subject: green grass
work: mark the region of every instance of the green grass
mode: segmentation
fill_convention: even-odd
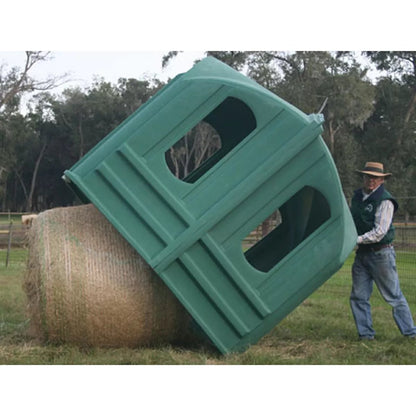
[[[10,219],[14,224],[20,224],[21,222],[21,214],[11,214],[10,216],[7,214],[2,213],[1,215],[0,213],[0,225],[7,225],[10,223]]]
[[[346,262],[343,268],[317,291],[299,306],[266,336],[243,353],[236,353],[223,356],[214,349],[206,346],[185,347],[168,345],[156,348],[119,349],[84,348],[68,345],[43,345],[29,338],[26,334],[29,322],[25,314],[25,297],[22,287],[26,250],[13,249],[8,269],[4,267],[5,250],[0,251],[0,364],[67,364],[96,365],[108,364],[121,365],[125,364],[190,365],[269,365],[277,364],[294,365],[335,364],[347,365],[364,364],[416,364],[416,341],[407,339],[401,336],[393,321],[390,308],[375,291],[372,300],[374,325],[377,332],[377,340],[370,342],[358,341],[348,302],[352,256]],[[408,269],[410,264],[413,268],[413,277],[415,269],[413,257],[400,254],[398,258],[398,267]],[[416,303],[409,301],[413,314],[416,310]],[[415,291],[415,283],[410,289]]]

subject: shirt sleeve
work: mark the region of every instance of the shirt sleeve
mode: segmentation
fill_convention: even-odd
[[[388,231],[392,221],[394,212],[394,207],[393,203],[389,200],[382,201],[375,214],[375,219],[374,228],[366,233],[357,237],[357,244],[372,244],[381,241]]]

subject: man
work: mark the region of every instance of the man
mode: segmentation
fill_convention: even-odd
[[[350,303],[355,322],[360,339],[373,340],[375,335],[372,322],[371,307],[369,301],[373,288],[374,281],[384,300],[392,306],[394,319],[401,333],[407,337],[416,338],[416,328],[407,302],[401,291],[396,266],[394,249],[392,243],[394,238],[393,215],[398,210],[398,204],[392,196],[384,187],[384,179],[392,175],[384,172],[383,164],[376,162],[367,162],[364,169],[356,171],[363,175],[363,187],[354,192],[351,205],[351,211],[356,227],[358,235],[357,243],[358,247],[352,269],[352,278],[353,282]]]

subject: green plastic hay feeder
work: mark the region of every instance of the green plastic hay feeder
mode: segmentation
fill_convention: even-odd
[[[69,170],[65,171],[64,178],[84,202],[92,202],[153,268],[182,303],[218,349],[224,353],[242,350],[255,343],[340,268],[355,245],[356,233],[333,161],[321,137],[323,119],[322,115],[306,115],[253,81],[213,58],[208,57],[197,64],[190,71],[177,77],[113,131]],[[166,163],[165,153],[202,119],[211,124],[221,137],[221,148],[209,159],[182,181],[174,176]],[[241,242],[275,210],[280,211],[281,223],[273,231],[245,253]]]

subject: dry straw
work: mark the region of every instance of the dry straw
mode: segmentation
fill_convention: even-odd
[[[54,209],[43,212],[34,220],[28,236],[29,246],[29,260],[24,287],[27,294],[32,335],[51,342],[64,342],[83,346],[130,347],[189,341],[190,316],[162,281],[139,255],[92,204],[75,207]]]

